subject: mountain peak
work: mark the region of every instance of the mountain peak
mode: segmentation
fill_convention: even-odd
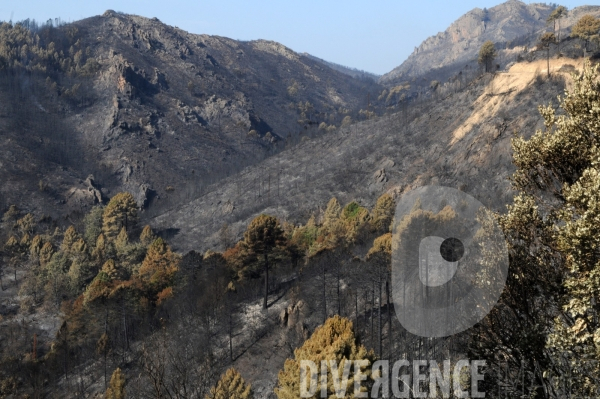
[[[429,70],[444,68],[454,65],[462,66],[476,59],[476,55],[482,43],[489,40],[495,43],[507,43],[516,39],[534,34],[539,31],[546,28],[546,20],[555,6],[539,3],[526,4],[518,0],[509,0],[503,3],[488,9],[475,8],[466,13],[454,22],[444,31],[430,37],[420,44],[404,63],[382,77],[381,81],[387,83],[426,74]]]

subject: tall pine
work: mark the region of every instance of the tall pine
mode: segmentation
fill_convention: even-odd
[[[122,192],[115,195],[104,209],[102,217],[102,233],[104,234],[105,238],[111,241],[117,237],[123,227],[127,232],[132,230],[136,225],[138,221],[137,204],[131,194],[126,192]]]

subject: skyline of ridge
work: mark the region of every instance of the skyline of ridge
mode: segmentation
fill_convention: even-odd
[[[347,1],[344,7],[311,0],[300,5],[275,3],[271,1],[245,2],[241,0],[232,0],[215,3],[203,1],[195,3],[185,0],[176,0],[166,3],[155,0],[144,2],[137,0],[122,2],[110,0],[82,4],[73,0],[69,0],[54,4],[36,0],[22,2],[10,1],[0,5],[0,20],[14,22],[30,18],[42,22],[59,17],[64,21],[69,22],[101,14],[108,9],[150,18],[156,17],[165,23],[196,34],[218,35],[240,40],[250,40],[263,39],[276,41],[299,53],[305,52],[334,63],[381,75],[389,72],[406,60],[413,50],[429,37],[443,31],[460,17],[475,8],[490,8],[503,3],[493,0],[467,0],[450,3],[438,0],[407,4],[384,0],[376,9],[358,1]],[[570,9],[584,4],[572,0],[559,3]],[[433,8],[436,12],[430,15]]]

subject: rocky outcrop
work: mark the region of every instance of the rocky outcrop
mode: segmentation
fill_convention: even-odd
[[[294,304],[290,304],[287,308],[282,309],[279,316],[279,320],[280,326],[288,329],[289,330],[295,330],[297,334],[307,340],[309,334],[309,330],[304,321],[309,314],[308,311],[308,307],[304,301],[300,300]]]
[[[141,209],[145,208],[148,204],[148,202],[153,191],[150,187],[149,185],[144,183],[145,184],[141,184],[134,194],[134,198],[139,208]]]
[[[546,21],[554,6],[543,3],[535,3],[527,4],[518,0],[510,0],[497,6],[487,9],[476,8],[468,12],[453,23],[444,31],[430,37],[420,44],[408,58],[399,66],[381,77],[380,82],[391,85],[436,71],[440,76],[430,77],[443,81],[456,74],[468,64],[476,65],[478,52],[483,42],[490,40],[495,43],[498,50],[509,48],[516,45],[534,45],[542,32],[548,29]],[[561,21],[561,37],[566,37],[572,25],[585,13],[600,15],[600,7],[583,6],[571,10],[568,17]]]
[[[73,187],[69,189],[65,195],[67,205],[72,209],[84,210],[92,206],[103,202],[103,197],[101,192],[95,183],[93,175],[89,175],[80,185],[79,187]]]

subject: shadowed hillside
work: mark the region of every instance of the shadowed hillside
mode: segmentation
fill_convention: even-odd
[[[360,108],[366,108],[367,93],[381,90],[373,81],[359,81],[293,51],[278,43],[263,40],[242,42],[220,37],[190,34],[156,20],[108,11],[102,15],[56,27],[47,25],[30,33],[24,24],[3,24],[1,75],[0,136],[7,144],[3,151],[24,156],[42,151],[46,154],[28,165],[13,186],[3,185],[2,207],[14,202],[16,192],[33,192],[41,179],[47,183],[45,201],[33,201],[29,206],[52,210],[54,215],[78,211],[94,204],[98,196],[85,194],[89,190],[99,190],[104,198],[124,189],[132,192],[140,205],[159,209],[165,201],[172,203],[194,198],[204,187],[297,141],[300,134],[317,131],[319,124],[338,127],[345,116],[357,117]],[[12,181],[14,169],[0,170],[4,181]],[[93,184],[84,183],[89,174],[94,174]],[[24,169],[17,163],[3,168]],[[73,189],[78,193],[73,200]]]
[[[581,61],[560,59],[552,61],[553,77],[548,80],[544,73],[545,61],[514,65],[509,72],[482,76],[464,90],[417,105],[403,112],[359,123],[325,136],[309,140],[223,181],[197,200],[155,218],[153,222],[160,226],[176,228],[178,233],[173,239],[179,250],[193,249],[206,240],[206,248],[214,248],[218,242],[216,232],[224,222],[234,226],[238,234],[253,216],[265,212],[293,222],[321,212],[320,206],[334,195],[343,202],[354,199],[369,207],[383,191],[397,195],[418,185],[437,184],[455,187],[470,193],[492,208],[500,210],[511,199],[507,177],[512,171],[510,140],[513,133],[530,134],[542,125],[541,115],[531,111],[539,103],[556,102],[556,93],[561,92],[573,66],[580,66]]]

